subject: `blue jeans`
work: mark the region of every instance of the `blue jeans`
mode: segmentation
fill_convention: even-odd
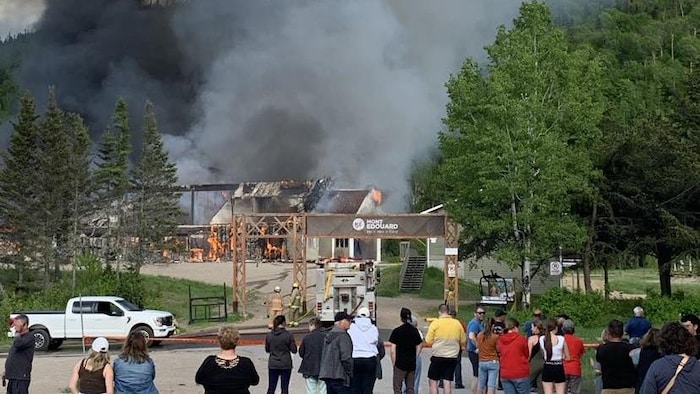
[[[291,369],[269,369],[268,389],[267,392],[269,394],[274,394],[277,386],[277,382],[281,377],[281,394],[289,394],[289,386],[291,374]]]
[[[525,378],[515,379],[501,379],[503,388],[505,394],[530,394],[530,383],[529,376]]]
[[[498,376],[500,367],[500,363],[497,361],[480,361],[479,363],[478,390],[487,389],[497,389],[498,383]]]

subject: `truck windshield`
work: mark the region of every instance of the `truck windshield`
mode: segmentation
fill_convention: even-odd
[[[121,306],[128,311],[141,311],[144,309],[126,300],[122,299],[123,300],[116,300],[116,304],[117,303]]]

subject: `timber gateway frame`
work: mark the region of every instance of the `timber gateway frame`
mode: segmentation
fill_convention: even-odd
[[[459,297],[458,292],[458,253],[459,230],[458,224],[445,215],[433,214],[356,215],[350,214],[319,214],[247,213],[233,215],[231,249],[233,268],[233,312],[247,314],[246,262],[249,252],[249,241],[261,239],[285,239],[289,248],[289,253],[293,266],[293,281],[299,283],[301,292],[303,313],[307,312],[307,276],[306,243],[309,238],[389,239],[412,239],[445,238],[444,278],[445,300],[457,310]]]

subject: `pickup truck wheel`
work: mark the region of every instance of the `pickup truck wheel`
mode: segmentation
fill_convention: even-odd
[[[134,328],[133,327],[132,332],[140,332],[144,335],[148,347],[151,347],[154,343],[155,342],[150,339],[153,337],[153,331],[150,327],[146,326],[138,326]]]
[[[52,339],[49,343],[48,350],[58,350],[61,346],[63,342],[63,339]]]
[[[44,351],[48,350],[50,345],[51,339],[47,330],[43,329],[32,329],[31,332],[34,338],[35,342],[35,350]]]

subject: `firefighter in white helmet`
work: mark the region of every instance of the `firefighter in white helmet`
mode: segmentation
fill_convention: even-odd
[[[275,286],[273,293],[271,294],[266,302],[268,308],[267,317],[273,319],[277,316],[283,314],[283,298],[281,294],[281,289],[279,286]],[[267,326],[272,328],[272,322]]]
[[[298,282],[294,282],[292,286],[292,290],[290,296],[289,310],[290,314],[290,326],[298,326],[298,322],[301,305],[301,295]]]

